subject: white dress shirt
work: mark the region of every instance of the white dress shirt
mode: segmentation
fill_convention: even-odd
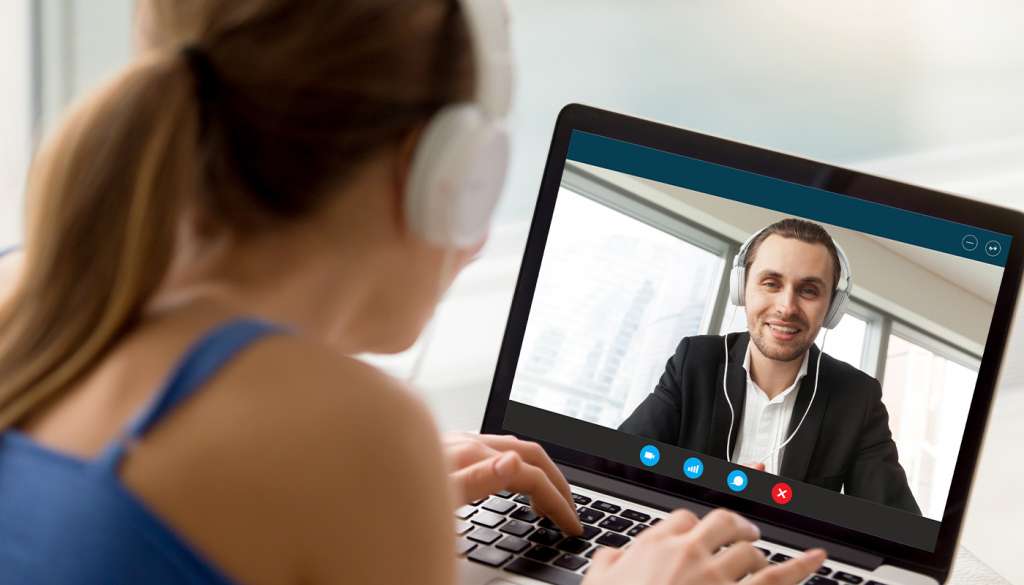
[[[801,380],[807,373],[809,352],[805,352],[801,367],[794,383],[772,399],[768,398],[767,393],[754,382],[750,374],[751,340],[742,366],[746,372],[746,382],[745,403],[736,444],[733,453],[732,462],[744,465],[756,463],[764,463],[766,472],[778,475],[784,451],[776,448],[785,441]]]

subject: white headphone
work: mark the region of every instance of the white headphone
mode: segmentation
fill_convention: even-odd
[[[840,263],[840,277],[822,325],[826,330],[831,329],[838,325],[845,313],[852,287],[852,276],[847,257],[839,244],[832,239]],[[745,241],[734,259],[730,277],[730,301],[735,307],[744,306],[746,271],[746,259],[751,243],[770,226],[766,226],[754,234]],[[816,365],[813,391],[807,407],[797,425],[787,438],[769,451],[759,463],[764,463],[789,443],[795,436],[801,427],[814,403],[818,387],[821,360],[827,335],[826,331]],[[728,361],[728,334],[722,336],[725,356],[725,363],[723,367],[722,388],[730,413],[730,423],[727,437],[726,460],[731,463],[731,437],[734,424],[735,412],[728,394],[727,383]],[[732,321],[731,316],[727,323]]]
[[[429,122],[416,146],[405,194],[405,216],[411,228],[427,241],[446,248],[465,248],[480,242],[485,235],[502,191],[508,162],[508,139],[504,124],[511,98],[512,72],[506,9],[502,0],[458,0],[468,28],[476,69],[477,88],[474,101],[449,105],[441,109]]]
[[[832,239],[840,263],[840,276],[822,326],[827,329],[833,329],[838,325],[845,313],[850,297],[852,286],[852,276],[847,257],[839,244]],[[745,302],[746,262],[749,248],[753,241],[770,226],[766,226],[751,236],[743,243],[733,261],[730,277],[730,302],[736,306],[744,306]]]

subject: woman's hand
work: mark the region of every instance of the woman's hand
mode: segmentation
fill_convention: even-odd
[[[799,583],[819,567],[825,558],[824,550],[812,550],[801,556],[770,567],[763,554],[750,543],[761,536],[756,526],[734,513],[719,509],[711,512],[702,521],[686,510],[676,511],[664,520],[641,533],[627,549],[606,548],[594,555],[591,565],[583,581],[583,585],[617,585],[623,583],[643,585],[720,585],[736,583],[749,574],[753,574],[743,585],[786,585]]]
[[[578,535],[582,529],[576,513],[569,485],[562,474],[545,452],[538,444],[520,440],[512,436],[465,433],[452,433],[443,435],[442,444],[449,464],[459,506],[505,489],[529,495],[534,511],[551,519],[567,534]]]

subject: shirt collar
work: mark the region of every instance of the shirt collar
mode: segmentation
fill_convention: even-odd
[[[809,350],[804,353],[801,367],[793,383],[781,393],[775,397],[774,401],[783,399],[791,393],[794,389],[798,387],[802,380],[806,375],[808,370]],[[767,396],[761,388],[754,382],[750,373],[751,347],[754,344],[752,338],[748,343],[746,352],[742,366],[747,374],[748,382],[752,384],[760,391]]]

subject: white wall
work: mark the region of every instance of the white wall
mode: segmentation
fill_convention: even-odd
[[[36,0],[39,4],[40,32],[39,73],[42,79],[40,101],[40,131],[45,132],[51,130],[68,104],[83,95],[128,62],[131,56],[131,34],[134,0]]]
[[[0,113],[0,209],[0,249],[21,241],[22,208],[24,182],[30,154],[32,123],[31,42],[31,17],[29,0],[4,0],[0,5]]]

